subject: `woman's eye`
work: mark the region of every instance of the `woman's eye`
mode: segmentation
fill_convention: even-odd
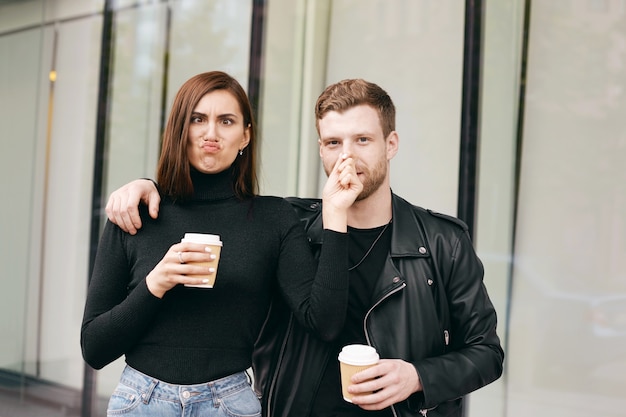
[[[192,116],[191,118],[191,122],[194,123],[201,123],[202,121],[202,119],[201,118],[196,116]]]
[[[222,124],[227,125],[231,125],[235,122],[231,119],[223,119],[222,122]]]

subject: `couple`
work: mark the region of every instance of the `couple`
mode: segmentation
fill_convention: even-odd
[[[263,323],[253,325],[257,335],[253,356],[256,391],[261,395],[264,416],[461,416],[461,397],[497,379],[502,371],[503,353],[496,332],[496,315],[482,282],[483,271],[463,222],[416,207],[392,193],[389,182],[389,163],[398,150],[399,137],[395,130],[395,108],[389,96],[377,85],[361,80],[346,80],[329,86],[318,99],[315,109],[321,159],[329,178],[323,193],[322,205],[319,200],[288,199],[304,227],[313,251],[320,262],[315,274],[305,268],[291,278],[314,274],[307,282],[313,290],[302,306],[278,285]],[[170,222],[171,183],[157,174],[160,196],[150,181],[135,181],[112,195],[107,206],[108,217],[133,234],[128,235],[111,226],[122,247],[135,236],[150,235],[153,222]],[[378,365],[356,375],[352,381],[353,405],[342,400],[337,355],[343,344],[368,343],[376,348],[382,358]],[[193,271],[180,271],[182,265],[175,254],[182,249],[175,245],[165,255],[179,275],[168,284],[191,283]],[[151,332],[145,328],[116,355],[126,354],[126,363]],[[234,163],[224,169],[241,172],[240,153],[253,159],[252,140],[245,141],[247,148],[235,149]],[[184,261],[201,259],[203,248],[195,248]],[[242,132],[253,131],[253,120],[244,118]],[[215,214],[211,209],[201,221],[216,224]],[[343,255],[350,261],[345,266],[346,278],[339,269]],[[207,358],[209,368],[221,359]],[[227,142],[223,135],[216,135],[216,143]],[[149,205],[145,207],[136,208],[140,198]],[[257,236],[254,230],[245,230],[245,236]],[[237,299],[238,308],[245,310],[247,306]],[[221,303],[221,295],[210,302]],[[211,328],[197,329],[198,335]],[[279,217],[292,217],[283,211]],[[197,363],[184,365],[196,369]]]

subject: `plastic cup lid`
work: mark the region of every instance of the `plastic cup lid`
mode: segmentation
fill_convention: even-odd
[[[379,359],[379,356],[375,348],[365,345],[353,344],[355,345],[348,345],[343,347],[338,357],[339,360],[344,363],[354,365],[367,365],[377,363]]]
[[[219,235],[210,234],[194,233],[185,233],[184,237],[180,242],[189,242],[207,244],[218,245],[222,245]]]

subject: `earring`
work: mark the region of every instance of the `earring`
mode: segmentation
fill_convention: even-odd
[[[243,151],[241,148],[239,151],[239,155],[242,156],[243,155]]]

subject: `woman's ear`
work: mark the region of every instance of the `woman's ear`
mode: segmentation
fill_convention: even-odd
[[[250,140],[250,138],[251,124],[248,124],[244,129],[244,136],[240,145],[240,150],[244,149],[249,144]]]

